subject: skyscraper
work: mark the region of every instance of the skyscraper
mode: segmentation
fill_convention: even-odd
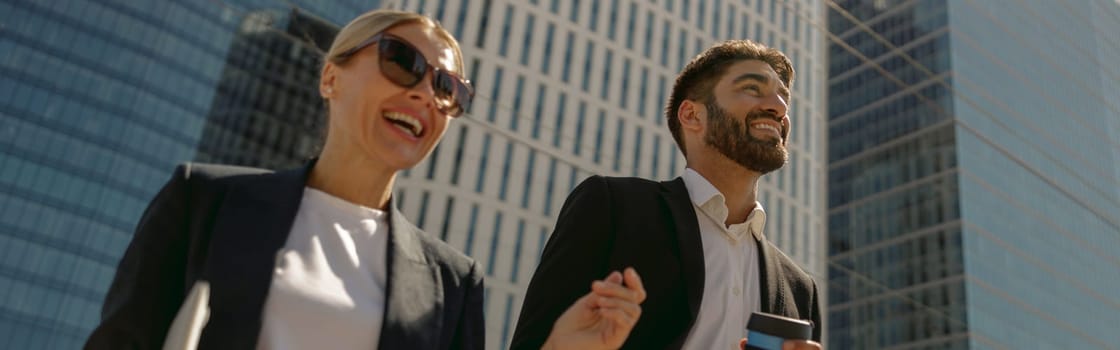
[[[36,1],[4,0],[0,2],[0,349],[77,349],[98,321],[104,294],[141,213],[177,163],[191,160],[198,151],[209,115],[222,114],[218,87],[229,63],[232,44],[245,23],[256,23],[263,32],[280,33],[293,4],[338,24],[371,7],[322,2],[236,1]],[[256,66],[288,59],[288,52],[243,57],[261,61],[244,64]],[[246,22],[247,15],[264,10],[279,14],[273,18],[277,23]]]
[[[853,0],[829,2],[830,55],[829,60],[829,226],[830,348],[1111,348],[1120,342],[1114,326],[1120,322],[1120,158],[1120,105],[1115,92],[1120,83],[1120,43],[1112,34],[1120,32],[1120,6],[1114,1],[875,1]]]
[[[677,72],[694,55],[718,40],[748,38],[779,48],[791,56],[797,72],[792,109],[791,163],[763,180],[759,194],[769,218],[765,234],[824,284],[825,39],[811,23],[823,21],[824,7],[812,1],[776,0],[569,0],[375,1],[359,4],[318,1],[239,0],[146,2],[65,0],[48,5],[18,0],[0,0],[0,34],[0,178],[0,348],[77,348],[97,321],[104,293],[139,216],[177,162],[196,160],[278,168],[291,166],[314,154],[321,104],[313,85],[319,75],[315,46],[322,47],[322,38],[360,13],[379,6],[416,11],[436,18],[461,41],[468,75],[478,90],[474,108],[451,124],[441,144],[428,160],[398,177],[396,199],[409,219],[477,259],[486,273],[487,347],[505,348],[520,307],[522,294],[566,194],[582,179],[593,174],[671,179],[683,172],[684,162],[666,128],[662,109]]]

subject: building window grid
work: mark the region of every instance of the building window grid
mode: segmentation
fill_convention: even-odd
[[[632,166],[632,176],[639,176],[640,169],[641,165],[642,144],[643,138],[642,128],[639,126],[635,126],[634,133],[633,157]]]
[[[519,268],[521,265],[521,254],[525,230],[525,223],[524,219],[518,219],[517,233],[515,239],[515,243],[513,247],[513,262],[510,275],[510,281],[515,284],[518,282]]]
[[[616,37],[616,28],[618,20],[618,4],[619,0],[610,0],[611,2],[610,10],[609,15],[609,20],[607,23],[608,39],[614,41]]]
[[[653,44],[653,36],[655,19],[653,10],[647,10],[646,14],[645,23],[645,39],[643,45],[643,56],[647,59],[652,60],[651,51]]]

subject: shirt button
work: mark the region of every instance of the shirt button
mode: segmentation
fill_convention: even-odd
[[[741,293],[741,289],[738,287],[734,287],[732,290],[734,295],[737,296],[739,296]]]

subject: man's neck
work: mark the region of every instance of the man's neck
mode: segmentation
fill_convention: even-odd
[[[757,183],[762,174],[747,169],[725,157],[720,156],[719,159],[689,159],[687,166],[702,176],[718,190],[725,198],[728,214],[725,225],[731,225],[745,222],[751,211],[755,208],[757,197]]]

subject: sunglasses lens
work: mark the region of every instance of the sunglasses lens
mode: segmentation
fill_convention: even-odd
[[[421,54],[406,44],[396,40],[386,39],[382,39],[379,44],[380,66],[383,74],[395,83],[405,87],[410,87],[414,86],[422,79],[426,72],[427,68],[427,63]]]
[[[440,110],[445,113],[454,117],[460,116],[465,110],[469,108],[473,95],[468,85],[457,77],[444,71],[439,70],[433,83],[433,87],[435,91],[435,98]]]

